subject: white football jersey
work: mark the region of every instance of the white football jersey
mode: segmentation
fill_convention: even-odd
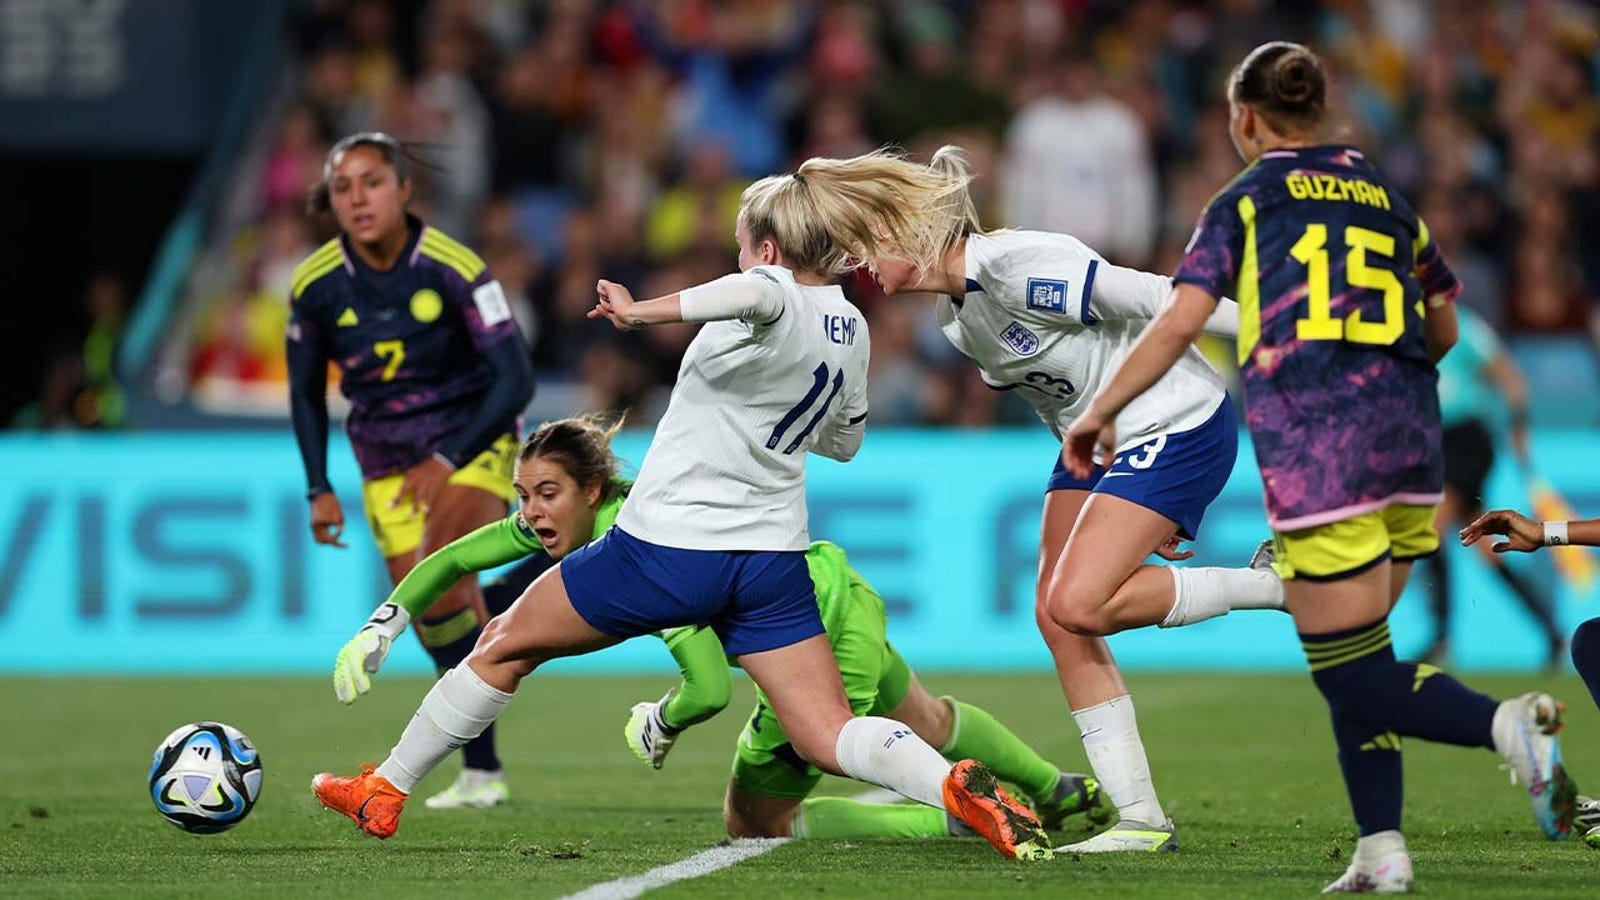
[[[1076,238],[1048,232],[1006,231],[969,237],[966,246],[967,289],[963,301],[941,296],[936,309],[945,336],[978,366],[986,383],[999,390],[1019,390],[1059,439],[1118,368],[1145,326],[1163,308],[1172,287],[1170,278],[1112,265]],[[1164,433],[1182,432],[1203,424],[1225,399],[1224,381],[1193,346],[1153,387],[1130,403],[1116,419],[1119,452]]]
[[[800,286],[787,269],[763,265],[746,273],[772,280],[781,289],[783,306],[775,319],[764,324],[733,320],[707,322],[686,350],[668,406],[616,524],[628,533],[649,542],[684,549],[727,550],[805,550],[809,544],[804,458],[812,449],[848,457],[855,447],[832,451],[842,429],[860,426],[867,413],[866,387],[870,343],[865,319],[836,286]]]

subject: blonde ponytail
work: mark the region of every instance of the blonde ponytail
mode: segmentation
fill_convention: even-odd
[[[841,274],[849,269],[846,252],[831,237],[823,212],[818,206],[805,178],[800,174],[770,176],[756,181],[743,191],[739,215],[753,244],[769,238],[775,243],[788,266],[795,270],[828,275]]]
[[[960,181],[962,185],[960,191],[950,197],[950,214],[958,222],[961,236],[984,233],[970,190],[970,163],[965,150],[959,146],[946,144],[941,147],[930,157],[929,168],[947,178]]]
[[[805,185],[809,203],[841,254],[844,268],[866,264],[888,256],[904,259],[923,271],[934,269],[952,244],[978,225],[966,187],[970,179],[959,149],[942,147],[938,168],[914,163],[887,149],[847,159],[812,158],[801,164],[794,178]]]

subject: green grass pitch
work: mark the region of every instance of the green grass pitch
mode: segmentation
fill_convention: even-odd
[[[751,704],[746,683],[725,715],[685,735],[659,773],[635,761],[620,738],[628,706],[663,692],[666,678],[532,678],[501,722],[500,744],[512,785],[513,803],[491,811],[435,812],[413,803],[396,838],[380,843],[357,833],[345,819],[319,809],[307,787],[313,772],[382,758],[427,685],[418,679],[384,679],[356,707],[339,707],[324,679],[0,680],[0,707],[8,712],[0,742],[0,895],[139,897],[556,897],[684,858],[721,840],[720,805],[734,738]],[[1179,825],[1183,849],[1176,855],[1063,858],[1034,866],[1002,860],[979,840],[799,842],[658,894],[699,900],[829,896],[982,897],[999,895],[1165,897],[1310,897],[1344,868],[1354,836],[1322,704],[1305,676],[1137,675],[1130,680],[1158,787]],[[1583,897],[1600,892],[1600,855],[1575,841],[1553,844],[1538,835],[1522,795],[1486,752],[1408,742],[1406,824],[1421,891],[1434,897]],[[149,803],[144,780],[153,747],[173,726],[208,717],[240,726],[261,748],[266,777],[262,801],[247,821],[227,834],[191,837],[162,822]],[[987,707],[1065,769],[1084,769],[1082,749],[1050,674],[988,676],[931,674],[926,685]],[[1563,750],[1578,781],[1600,787],[1600,717],[1576,678],[1469,677],[1475,687],[1504,694],[1541,686],[1572,704]],[[443,787],[457,769],[452,761],[419,788],[419,797]],[[823,790],[849,794],[860,786],[830,778]]]

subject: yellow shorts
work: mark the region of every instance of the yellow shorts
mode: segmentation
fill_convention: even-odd
[[[404,472],[398,472],[363,483],[363,500],[368,524],[381,553],[386,559],[412,552],[421,544],[426,514],[413,511],[410,501],[392,507],[404,480]],[[511,482],[518,444],[515,437],[509,433],[501,436],[485,451],[450,476],[447,483],[480,488],[513,504],[517,499]]]
[[[1439,538],[1434,522],[1435,506],[1395,505],[1348,519],[1300,530],[1274,533],[1277,572],[1283,579],[1300,578],[1313,581],[1330,581],[1354,575],[1387,559],[1403,562],[1430,555],[1439,548]]]

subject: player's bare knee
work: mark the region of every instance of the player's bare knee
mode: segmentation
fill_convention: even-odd
[[[490,667],[504,670],[507,674],[519,679],[529,674],[543,661],[543,657],[533,651],[515,634],[508,617],[497,617],[488,622],[468,659],[476,667]]]
[[[836,729],[831,737],[812,732],[803,740],[797,738],[791,733],[791,744],[797,754],[805,761],[831,773],[839,773],[840,769],[837,762],[837,747],[838,733]]]
[[[1104,636],[1117,630],[1113,627],[1113,603],[1115,590],[1091,577],[1062,572],[1050,580],[1045,606],[1046,613],[1055,624],[1076,635],[1094,637]]]
[[[496,617],[485,624],[472,654],[475,657],[481,657],[492,661],[497,660],[504,654],[510,643],[510,617]]]
[[[1103,636],[1111,632],[1110,611],[1105,603],[1085,603],[1080,596],[1063,591],[1052,597],[1047,606],[1046,612],[1053,623],[1075,635],[1089,637]]]
[[[1113,632],[1109,620],[1102,610],[1071,607],[1057,613],[1055,620],[1062,628],[1074,635],[1081,637],[1103,637]]]

